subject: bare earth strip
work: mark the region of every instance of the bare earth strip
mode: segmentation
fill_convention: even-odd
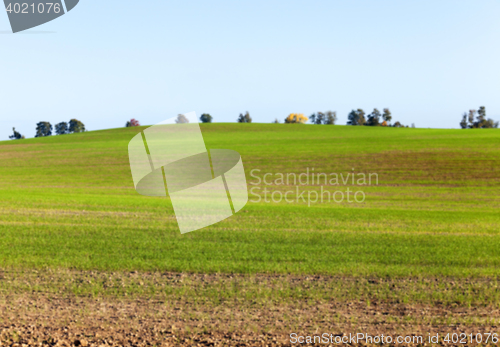
[[[0,345],[27,346],[99,346],[103,345],[126,346],[290,346],[290,334],[295,333],[299,336],[318,336],[326,333],[333,338],[362,333],[374,336],[423,336],[424,340],[438,333],[443,338],[448,334],[500,333],[500,311],[498,305],[498,278],[455,279],[451,278],[379,278],[273,275],[251,275],[114,272],[91,272],[55,270],[20,272],[5,270],[0,278]]]

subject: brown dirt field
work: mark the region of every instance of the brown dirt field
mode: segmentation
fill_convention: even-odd
[[[290,333],[313,336],[325,333],[341,336],[362,332],[366,334],[399,336],[418,335],[427,339],[428,334],[467,333],[500,333],[500,309],[490,301],[498,290],[496,280],[444,279],[449,285],[444,290],[459,293],[466,289],[483,290],[482,299],[474,305],[435,301],[425,304],[425,294],[433,280],[344,279],[324,277],[256,275],[252,277],[237,275],[166,274],[148,273],[108,273],[59,271],[38,273],[4,272],[0,277],[0,346],[256,346],[291,346]],[[377,296],[385,287],[391,290],[417,290],[417,294],[405,301],[383,298],[387,294]],[[311,290],[315,294],[299,298],[295,295],[284,296],[269,294],[283,289],[286,284]],[[262,284],[273,289],[269,292],[262,292],[262,301],[252,297],[254,289]],[[159,287],[162,283],[177,290],[168,294],[161,291],[153,293],[149,286]],[[241,285],[240,297],[230,297],[228,289],[237,284]],[[358,293],[350,294],[361,286],[369,291],[370,300]],[[112,285],[102,287],[104,277]],[[80,283],[79,294],[72,284]],[[316,346],[341,345],[333,343]],[[345,288],[345,292],[338,292],[338,288]],[[115,292],[119,286],[124,292]],[[395,286],[400,282],[405,282],[399,287]],[[461,346],[466,344],[447,344]]]

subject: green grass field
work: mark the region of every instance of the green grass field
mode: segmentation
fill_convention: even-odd
[[[315,274],[350,276],[498,276],[500,264],[500,131],[496,129],[452,130],[270,124],[202,124],[202,131],[208,149],[233,149],[241,154],[249,183],[257,182],[249,173],[257,168],[261,178],[265,173],[304,173],[307,168],[326,173],[377,173],[380,184],[369,186],[325,186],[328,191],[363,190],[367,197],[364,203],[316,203],[258,202],[252,194],[248,204],[237,215],[203,230],[180,235],[169,199],[145,197],[135,193],[128,162],[127,146],[130,139],[143,128],[115,129],[44,138],[0,142],[0,268],[16,270],[50,268],[59,269],[115,271],[119,270],[240,273]],[[271,191],[296,189],[282,185],[268,187]],[[299,188],[318,191],[318,185]]]

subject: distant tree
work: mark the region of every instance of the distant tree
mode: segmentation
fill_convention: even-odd
[[[324,124],[325,120],[325,114],[321,112],[318,112],[316,116],[315,123],[316,124]]]
[[[55,125],[55,131],[57,135],[59,135],[68,134],[69,130],[68,125],[66,122],[61,122]]]
[[[38,124],[37,122],[36,133],[35,137],[42,137],[51,136],[52,134],[52,125],[48,122],[39,122]]]
[[[411,128],[416,128],[415,124],[413,122],[411,125]]]
[[[378,126],[380,125],[380,121],[381,115],[378,109],[375,108],[369,116],[368,114],[368,119],[366,125],[371,126]]]
[[[325,112],[326,117],[325,122],[324,124],[333,125],[335,124],[337,120],[337,116],[335,111],[329,111]]]
[[[9,138],[15,140],[23,139],[26,138],[14,129],[16,128],[13,128],[13,135],[9,136]]]
[[[200,118],[201,122],[206,123],[212,123],[213,117],[209,114],[205,113],[200,116]]]
[[[335,123],[337,119],[336,112],[328,111],[324,113],[322,112],[313,113],[309,118],[312,124],[335,124]]]
[[[486,121],[486,111],[485,106],[480,106],[479,110],[477,112],[478,116],[477,117],[478,122],[482,123]]]
[[[250,116],[249,112],[247,111],[244,115],[240,113],[240,114],[237,121],[240,123],[250,123],[252,122],[252,118]]]
[[[316,118],[316,114],[314,113],[309,117],[309,121],[310,120],[312,124],[316,124],[315,122]]]
[[[498,121],[496,122],[495,123],[493,119],[487,119],[483,125],[483,128],[497,128],[499,127],[499,123]]]
[[[127,127],[133,127],[140,126],[140,125],[139,121],[133,118],[129,121],[127,121],[126,126]]]
[[[476,120],[469,123],[472,123],[468,126],[471,128],[483,128],[486,124],[486,111],[483,105],[476,113],[475,111],[476,116]],[[470,121],[470,117],[469,115],[469,119]]]
[[[473,128],[474,126],[474,122],[475,116],[477,113],[477,111],[475,110],[469,110],[468,118],[469,124],[469,128]]]
[[[390,111],[389,108],[384,108],[382,117],[386,124],[390,125],[391,119],[392,121],[392,116]]]
[[[477,120],[477,127],[480,128],[493,128],[498,127],[498,121],[496,124],[493,119],[486,119],[486,111],[485,106],[481,106],[477,112],[478,113]]]
[[[85,132],[86,130],[84,124],[80,121],[76,119],[71,119],[69,122],[69,133],[78,133]]]
[[[304,123],[309,119],[302,114],[298,114],[292,113],[285,119],[285,123]]]
[[[394,127],[400,128],[402,127],[406,127],[403,125],[398,121],[397,121],[391,126]]]
[[[280,123],[278,119],[277,120],[277,117],[273,123],[278,124]]]
[[[178,115],[175,121],[178,124],[182,124],[189,123],[189,122],[188,118],[184,115],[182,114],[178,114]]]
[[[470,110],[467,118],[465,113],[461,122],[460,121],[460,126],[463,128],[498,128],[498,122],[496,122],[492,119],[486,119],[486,110],[484,106],[480,106],[479,110]],[[468,119],[468,126],[463,127],[467,122]],[[476,116],[476,119],[473,118]]]
[[[466,129],[468,125],[467,122],[467,113],[464,113],[463,116],[461,123],[460,121],[460,126],[462,129]]]
[[[366,122],[365,116],[364,118],[365,113],[362,109],[358,109],[356,110],[352,110],[350,113],[349,112],[347,125],[364,125]]]

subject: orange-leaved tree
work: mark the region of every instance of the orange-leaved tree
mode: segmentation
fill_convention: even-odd
[[[302,114],[295,113],[291,113],[285,120],[285,123],[303,123],[307,122],[308,118],[309,117],[306,117]]]

